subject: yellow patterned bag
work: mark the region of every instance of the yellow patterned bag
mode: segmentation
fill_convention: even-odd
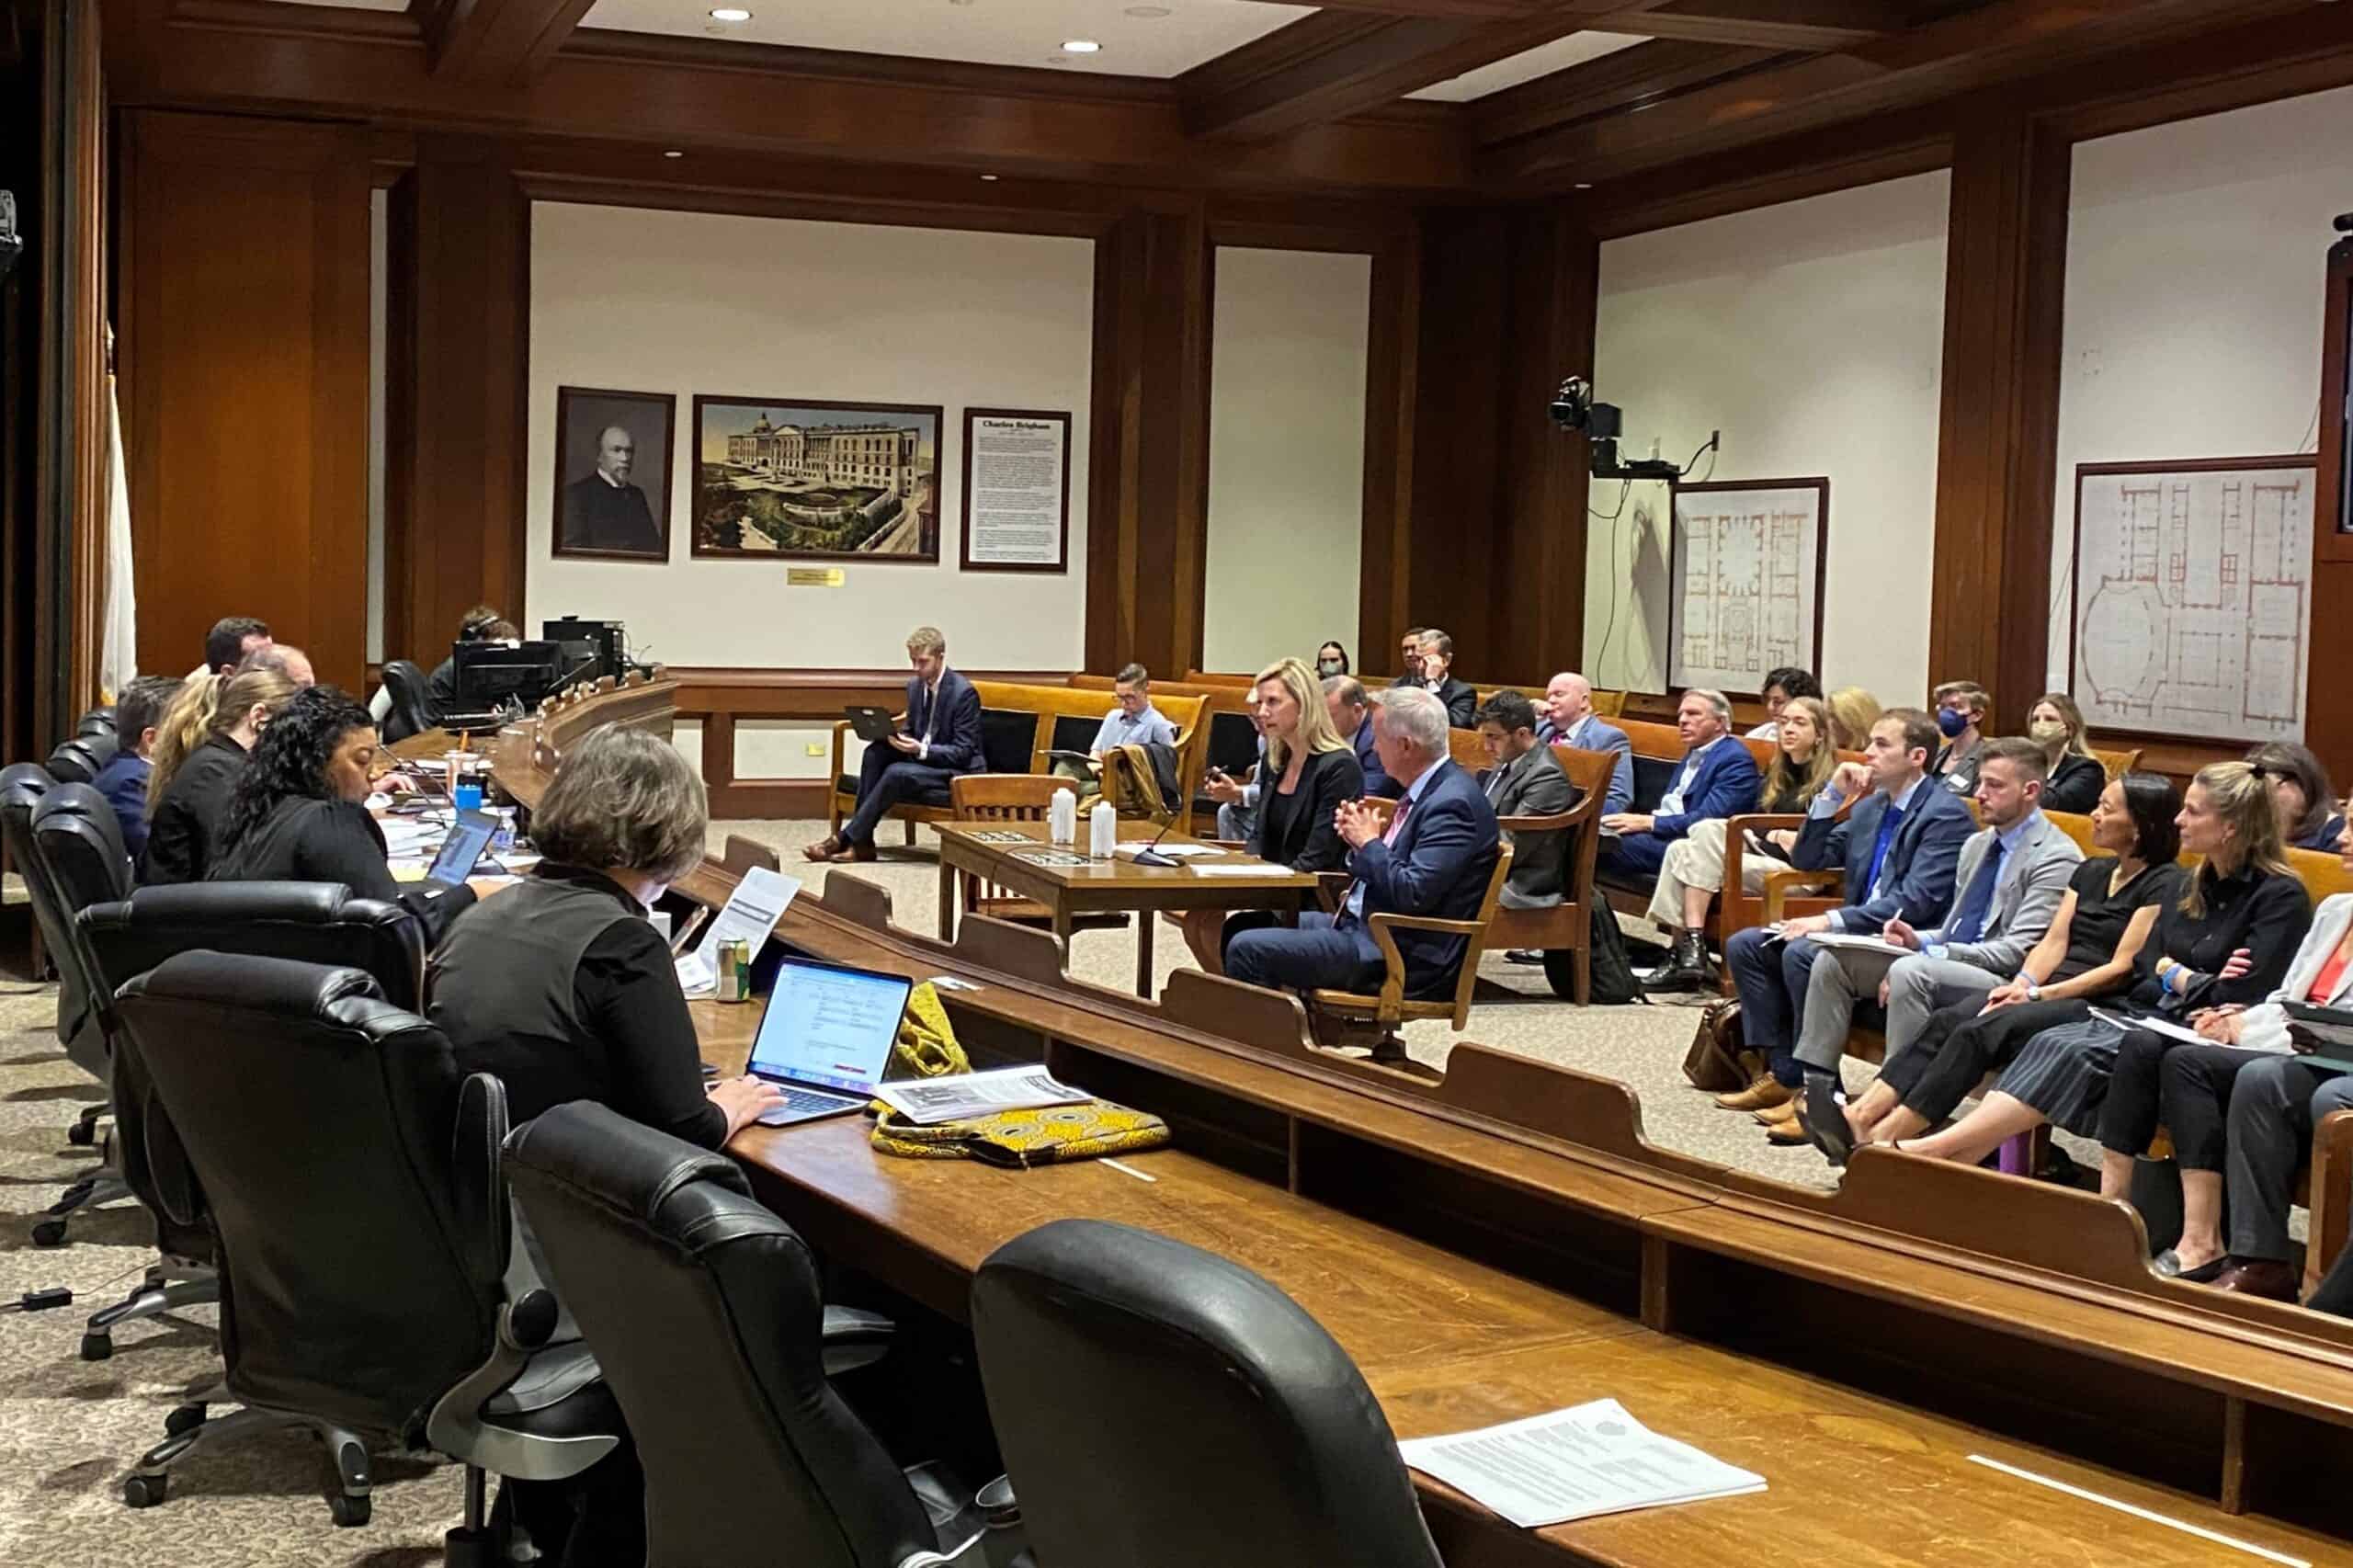
[[[926,982],[916,984],[911,993],[892,1051],[893,1076],[924,1078],[971,1073],[971,1063],[956,1038],[933,984]]]
[[[1169,1129],[1160,1118],[1098,1099],[1080,1104],[1010,1110],[989,1117],[922,1126],[877,1103],[881,1114],[871,1132],[871,1146],[882,1153],[908,1158],[968,1158],[996,1165],[1019,1168],[1163,1147],[1169,1142]]]

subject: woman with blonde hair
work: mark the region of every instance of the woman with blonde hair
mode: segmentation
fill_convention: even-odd
[[[1650,920],[1672,933],[1673,958],[1644,983],[1644,991],[1654,994],[1713,988],[1721,980],[1706,950],[1703,933],[1710,905],[1725,882],[1729,818],[1705,818],[1695,823],[1686,836],[1668,845],[1648,912]],[[1756,810],[1769,814],[1803,813],[1837,767],[1836,750],[1829,742],[1834,721],[1823,699],[1802,696],[1788,699],[1776,718],[1778,752],[1760,782]],[[1759,894],[1769,871],[1788,869],[1788,854],[1796,834],[1784,829],[1766,838],[1752,839],[1742,847],[1743,891]]]
[[[2086,722],[2075,701],[2066,694],[2055,691],[2043,693],[2030,705],[2026,726],[2027,736],[2043,750],[2048,767],[2047,780],[2041,804],[2045,810],[2086,814],[2097,805],[2107,786],[2107,769],[2089,751]]]
[[[1363,795],[1363,772],[1350,740],[1341,737],[1333,726],[1319,680],[1300,659],[1286,658],[1260,671],[1253,690],[1253,714],[1266,741],[1266,762],[1261,769],[1257,816],[1246,846],[1252,855],[1295,870],[1313,872],[1340,868],[1348,854],[1334,821],[1337,805]],[[1224,947],[1238,931],[1274,923],[1272,914],[1251,910],[1226,916],[1215,910],[1188,911],[1183,926],[1188,946],[1204,971],[1222,974]]]
[[[1832,739],[1836,749],[1859,753],[1865,748],[1872,727],[1882,711],[1882,707],[1870,692],[1859,687],[1850,687],[1833,692],[1825,700],[1830,712]]]
[[[188,681],[158,726],[148,793],[150,833],[138,874],[142,886],[204,881],[219,847],[232,794],[263,729],[300,689],[282,670],[257,668],[232,675],[217,673]]]
[[[2123,1002],[2136,1011],[2186,1023],[2215,1008],[2258,1003],[2279,988],[2312,920],[2310,898],[2301,880],[2287,865],[2269,788],[2248,763],[2211,764],[2194,777],[2177,818],[2182,852],[2203,857],[2181,900],[2164,911],[2135,958],[2136,982]],[[2087,1138],[2100,1136],[2111,1077],[2122,1051],[2141,1034],[2088,1017],[2030,1036],[1975,1111],[1941,1133],[1893,1145],[1906,1152],[1970,1163],[1980,1161],[2011,1138],[2047,1121]],[[2107,1136],[2121,1141],[2121,1127],[2109,1129]]]

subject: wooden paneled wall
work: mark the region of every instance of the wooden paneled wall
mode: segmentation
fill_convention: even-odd
[[[120,361],[130,397],[125,410],[135,545],[141,574],[140,666],[178,672],[199,663],[204,631],[222,613],[253,613],[309,651],[321,679],[360,687],[364,669],[369,268],[368,147],[359,131],[332,125],[137,111],[124,117],[119,216]]]
[[[2318,443],[2318,504],[2314,511],[2315,558],[2311,590],[2313,608],[2308,645],[2307,738],[2340,786],[2353,785],[2353,507],[2345,504],[2347,467],[2353,467],[2353,233],[2336,242],[2327,257],[2323,373]]]

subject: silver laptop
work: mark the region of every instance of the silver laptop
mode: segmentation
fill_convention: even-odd
[[[789,957],[779,965],[753,1049],[747,1072],[781,1088],[785,1102],[757,1118],[764,1126],[785,1126],[862,1109],[882,1078],[914,982],[904,977]]]

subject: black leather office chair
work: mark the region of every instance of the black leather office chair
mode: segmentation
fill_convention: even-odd
[[[94,733],[79,734],[61,743],[50,756],[47,770],[60,782],[91,783],[107,764],[113,760],[119,748],[115,733],[109,729]]]
[[[146,1146],[147,1108],[153,1093],[133,1038],[122,1026],[112,996],[122,985],[180,952],[205,949],[358,969],[373,978],[386,1001],[412,1011],[419,1010],[425,948],[422,927],[402,905],[357,897],[342,884],[302,882],[221,882],[139,889],[124,900],[94,904],[77,916],[76,930],[92,963],[99,1014],[112,1049],[113,1157],[123,1182],[156,1215],[160,1257],[121,1301],[89,1318],[80,1346],[84,1360],[102,1360],[112,1355],[115,1327],[219,1298],[211,1236],[203,1227],[175,1224],[156,1186]]]
[[[70,1061],[103,1085],[110,1080],[110,1053],[93,994],[97,988],[85,950],[74,927],[74,915],[87,903],[122,897],[129,890],[130,873],[118,821],[106,800],[86,784],[61,783],[42,795],[29,815],[30,834],[25,860],[27,889],[60,983],[56,1030]],[[55,1246],[66,1241],[69,1216],[81,1209],[127,1199],[131,1193],[110,1165],[68,1187],[30,1229],[34,1245]],[[84,1145],[95,1142],[97,1122],[108,1108],[103,1097],[85,1108],[68,1131],[69,1141]]]
[[[1350,1568],[1441,1568],[1390,1426],[1353,1361],[1315,1321],[1270,1282],[1214,1255],[1145,1231],[1096,1221],[1051,1221],[998,1248],[983,1265],[972,1287],[972,1323],[991,1414],[1040,1562],[1105,1568],[1290,1568],[1308,1563],[1350,1564]]]
[[[35,927],[44,962],[55,938],[47,926],[51,915],[44,912],[37,880],[40,876],[31,838],[31,814],[56,781],[44,767],[36,763],[17,763],[0,770],[0,846],[5,848],[7,865],[22,878],[35,914]]]
[[[574,1476],[619,1446],[610,1401],[585,1344],[549,1345],[558,1313],[545,1289],[506,1289],[513,1223],[500,1160],[507,1120],[503,1086],[487,1074],[460,1077],[446,1036],[421,1017],[387,1004],[360,971],[199,950],[177,955],[124,986],[118,1006],[155,1092],[147,1146],[175,1222],[207,1222],[220,1240],[226,1392],[245,1408],[216,1421],[183,1406],[166,1440],[143,1457],[124,1484],[132,1506],[162,1502],[171,1469],[194,1454],[258,1431],[307,1426],[327,1444],[338,1479],[330,1505],[337,1524],[363,1524],[369,1514],[369,1438],[445,1453],[467,1466],[466,1523],[449,1536],[449,1562],[488,1565],[505,1558],[486,1522],[484,1471],[544,1482]]]
[[[77,736],[86,737],[103,734],[119,737],[118,711],[113,704],[97,705],[83,714],[77,722],[75,733]]]
[[[438,722],[429,690],[428,677],[415,662],[407,660],[392,660],[382,665],[381,682],[392,704],[380,733],[384,743],[390,744],[434,728]]]
[[[910,1568],[980,1562],[980,1518],[933,1472],[904,1472],[828,1383],[820,1348],[825,1313],[810,1250],[788,1224],[754,1200],[736,1164],[586,1101],[556,1107],[515,1131],[506,1165],[517,1205],[537,1237],[553,1285],[577,1319],[627,1416],[646,1476],[651,1568],[694,1568],[721,1563],[790,1562],[796,1568]]]

